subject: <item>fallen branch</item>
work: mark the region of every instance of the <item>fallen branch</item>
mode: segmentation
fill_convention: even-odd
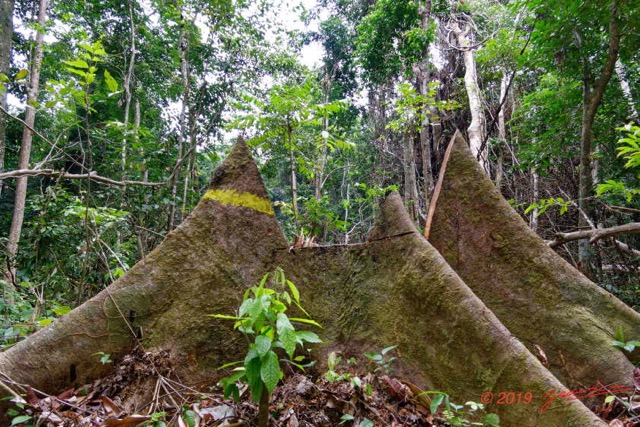
[[[640,222],[635,222],[618,226],[601,229],[592,229],[566,233],[556,233],[554,240],[548,242],[548,245],[553,248],[572,241],[579,240],[588,239],[591,244],[601,239],[612,237],[625,234],[640,234]]]
[[[74,174],[61,171],[57,171],[53,169],[19,169],[8,172],[0,173],[0,180],[11,178],[29,177],[38,176],[51,176],[63,179],[89,179],[93,181],[118,186],[136,185],[147,186],[161,186],[165,184],[165,182],[151,182],[126,180],[120,181],[98,175],[95,171],[83,174]]]

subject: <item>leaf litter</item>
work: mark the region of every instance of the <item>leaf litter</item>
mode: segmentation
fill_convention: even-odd
[[[173,361],[167,351],[145,352],[136,348],[115,365],[110,375],[74,389],[68,389],[57,395],[49,395],[29,387],[25,388],[25,398],[18,399],[20,408],[14,412],[12,426],[23,427],[33,425],[45,427],[73,426],[84,427],[131,427],[148,426],[205,427],[209,426],[230,427],[253,426],[257,423],[258,407],[251,401],[247,386],[242,387],[239,402],[224,398],[217,384],[204,384],[194,387],[184,385],[173,374]],[[430,427],[483,425],[480,418],[454,412],[467,422],[459,424],[452,420],[452,415],[440,407],[434,412],[430,411],[433,395],[421,395],[417,386],[389,375],[368,372],[354,364],[337,379],[324,376],[320,373],[289,373],[272,393],[270,409],[270,427],[346,426],[365,427],[375,426],[396,427],[407,426]],[[640,400],[633,396],[616,396],[590,408],[612,427],[640,427]],[[640,368],[635,373],[640,379]]]

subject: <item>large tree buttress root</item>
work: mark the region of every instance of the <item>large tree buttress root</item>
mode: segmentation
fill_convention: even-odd
[[[177,360],[177,374],[187,383],[217,378],[219,365],[242,358],[246,344],[230,324],[207,316],[212,313],[231,313],[238,306],[243,290],[257,281],[265,273],[280,265],[300,289],[303,306],[325,327],[319,332],[325,342],[315,350],[321,359],[333,347],[361,353],[396,344],[402,357],[399,375],[422,387],[449,392],[454,401],[479,400],[483,392],[531,392],[535,400],[529,405],[494,406],[489,409],[500,414],[504,426],[598,426],[605,425],[579,401],[555,400],[547,411],[539,411],[549,390],[567,390],[508,330],[427,241],[414,228],[396,192],[386,199],[376,227],[367,243],[290,250],[277,223],[255,165],[245,144],[240,141],[214,176],[209,190],[184,224],[170,234],[158,248],[100,294],[46,328],[0,355],[0,372],[8,378],[50,392],[85,383],[105,373],[94,352],[110,353],[114,359],[126,353],[140,340],[146,350],[168,349]]]
[[[640,315],[613,296],[590,281],[547,246],[541,238],[531,231],[482,171],[461,135],[456,133],[447,152],[446,166],[437,185],[437,197],[426,228],[429,232],[429,240],[478,297],[489,307],[509,330],[532,351],[544,353],[550,365],[550,369],[563,383],[572,388],[593,387],[599,382],[604,385],[633,385],[633,366],[621,349],[611,346],[616,328],[622,327],[628,339],[640,339]]]

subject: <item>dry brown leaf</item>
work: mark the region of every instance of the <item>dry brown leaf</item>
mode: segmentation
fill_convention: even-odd
[[[26,395],[26,400],[28,404],[34,407],[38,407],[39,400],[36,395],[33,389],[29,387],[27,390]]]
[[[544,366],[548,368],[549,366],[549,362],[547,357],[545,353],[539,345],[535,344],[534,343],[535,354],[538,359],[542,364]]]
[[[109,398],[110,397],[105,396],[101,396],[100,400],[101,400],[104,407],[107,413],[107,415],[113,415],[117,416],[121,414],[121,410],[118,405]]]
[[[610,427],[625,427],[624,423],[621,420],[617,419],[613,419],[609,424]]]

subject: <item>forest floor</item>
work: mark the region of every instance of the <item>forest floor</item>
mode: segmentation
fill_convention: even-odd
[[[172,362],[166,353],[153,354],[135,350],[116,364],[110,375],[87,385],[65,391],[56,396],[47,395],[36,390],[27,389],[26,400],[19,405],[20,409],[12,410],[13,426],[22,427],[36,426],[123,427],[197,427],[214,426],[225,427],[256,426],[258,409],[246,387],[241,389],[239,402],[225,398],[217,385],[202,385],[195,388],[185,386],[171,376]],[[270,427],[344,426],[363,427],[383,426],[390,427],[412,426],[427,427],[460,426],[500,426],[497,415],[485,413],[483,405],[473,402],[457,405],[449,401],[447,395],[434,393],[423,394],[412,384],[375,370],[386,365],[364,367],[355,360],[342,361],[338,358],[334,368],[321,373],[289,373],[272,393],[270,409]],[[590,408],[612,427],[640,427],[640,417],[633,413],[640,404],[627,404],[625,398],[618,397],[612,401]]]

